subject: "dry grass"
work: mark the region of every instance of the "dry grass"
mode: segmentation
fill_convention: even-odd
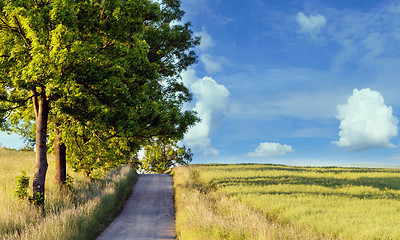
[[[176,208],[176,231],[179,239],[333,239],[333,237],[328,235],[323,236],[310,229],[302,228],[292,224],[277,222],[269,218],[263,213],[256,211],[244,204],[234,200],[219,192],[202,180],[193,167],[179,167],[174,169],[174,180]]]
[[[398,218],[400,207],[400,169],[392,169],[350,168],[322,167],[296,167],[273,165],[203,165],[198,168],[206,181],[210,181],[222,192],[254,209],[280,221],[291,222],[299,226],[311,228],[322,234],[330,234],[345,239],[400,239],[400,222],[392,220]]]
[[[16,187],[15,177],[21,174],[20,171],[25,170],[32,183],[34,160],[34,152],[27,152],[4,149],[0,149],[0,239],[95,239],[98,234],[109,224],[122,208],[123,201],[130,194],[132,185],[135,181],[137,177],[136,171],[128,167],[123,167],[118,170],[112,171],[102,180],[92,182],[81,174],[70,171],[68,174],[74,178],[73,191],[65,190],[60,191],[53,180],[54,174],[54,160],[49,155],[49,167],[46,179],[46,197],[45,201],[46,211],[46,217],[43,218],[39,213],[36,208],[31,206],[27,201],[20,201],[11,194]]]
[[[259,221],[271,226],[260,231],[265,232],[275,228],[278,235],[268,235],[267,239],[277,239],[284,238],[295,239],[326,238],[349,239],[400,239],[400,225],[397,220],[400,210],[400,169],[341,168],[331,167],[295,167],[276,165],[199,165],[191,166],[192,170],[177,169],[176,179],[185,171],[197,171],[196,184],[183,183],[175,189],[184,193],[186,197],[185,202],[196,202],[192,198],[199,197],[203,203],[195,203],[206,206],[198,210],[212,213],[225,221],[217,220],[213,229],[232,229],[240,229],[241,225],[230,227],[231,222],[235,222],[243,216],[249,219],[246,207],[256,214],[262,216]],[[182,219],[200,219],[197,215],[206,214],[197,212],[195,205],[192,210],[189,204],[182,206],[178,210],[183,208]],[[248,234],[246,239],[262,239],[264,235],[254,235]],[[298,231],[293,236],[279,235],[282,231],[291,232]],[[234,209],[235,218],[225,222],[232,214],[230,208]],[[213,239],[215,236],[208,238],[206,234],[203,239]],[[189,172],[185,179],[191,179]],[[196,191],[204,193],[195,196]],[[226,203],[218,204],[226,198]],[[242,239],[235,235],[232,239]],[[207,188],[216,190],[207,192]],[[211,201],[212,205],[206,202]],[[182,237],[185,233],[183,229]]]

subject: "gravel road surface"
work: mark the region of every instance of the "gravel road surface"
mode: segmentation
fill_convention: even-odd
[[[150,174],[148,175],[140,175],[136,183],[133,188],[133,193],[125,204],[122,212],[105,230],[96,240],[117,240],[140,239],[175,239],[175,220],[172,176],[164,174]]]

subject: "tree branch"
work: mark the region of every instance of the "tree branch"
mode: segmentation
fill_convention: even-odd
[[[0,94],[0,99],[1,101],[5,101],[11,103],[19,104],[23,105],[24,104],[34,97],[40,96],[40,94],[38,93],[34,94],[33,94],[25,99],[21,100],[22,99],[16,100],[11,100],[6,97],[4,97],[1,95]],[[5,82],[0,82],[0,83],[4,83]]]
[[[17,17],[15,15],[14,18],[18,26],[18,31],[24,40],[28,47],[30,47],[30,43],[29,43],[27,38],[26,37],[24,33]]]
[[[89,96],[92,95],[95,97],[97,101],[107,106],[112,107],[117,107],[117,105],[113,104],[111,104],[107,101],[103,100],[103,98],[100,94],[95,92],[96,91],[91,91],[91,90],[87,88],[83,85],[79,84],[81,85],[78,85],[78,88],[89,95]]]
[[[14,32],[19,32],[17,30],[9,25],[0,17],[0,21],[9,29]]]
[[[31,89],[32,97],[33,105],[36,119],[38,117],[39,105],[37,97],[41,95],[37,93],[36,89],[32,88],[34,89]]]
[[[21,27],[17,18],[15,16],[15,19],[17,23],[19,28],[13,27],[8,24],[7,23],[4,19],[0,17],[0,21],[12,32],[14,32],[20,35],[24,41],[27,47],[30,48],[31,46],[28,40],[23,32]],[[2,55],[1,57],[8,57],[10,56]],[[29,58],[32,59],[32,57],[29,53]]]
[[[23,106],[24,105],[19,105],[17,106],[12,107],[5,109],[3,109],[1,110],[5,112],[12,111],[19,108]]]
[[[12,107],[4,109],[0,109],[0,111],[5,113],[8,112],[6,116],[4,117],[7,118],[11,115],[12,111],[22,107],[25,105],[23,104],[21,104],[13,107]]]
[[[91,132],[100,140],[104,142],[115,137],[122,137],[116,134],[110,136],[105,138],[102,138],[99,136],[93,131]]]
[[[115,43],[111,43],[111,40],[109,40],[105,45],[98,49],[96,53],[98,53],[102,50],[106,49],[108,47],[115,45]]]

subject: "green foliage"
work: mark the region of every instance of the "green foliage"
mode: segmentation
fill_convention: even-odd
[[[74,179],[71,175],[67,174],[66,175],[65,184],[64,182],[65,188],[66,186],[69,190],[73,190],[73,184],[74,186],[73,182],[74,184]]]
[[[180,0],[170,0],[159,3],[150,0],[80,1],[61,0],[49,1],[0,1],[0,127],[5,130],[17,132],[27,139],[27,145],[32,146],[35,140],[35,127],[34,100],[40,97],[47,100],[50,105],[50,116],[59,119],[62,140],[67,146],[68,161],[75,170],[84,171],[99,176],[111,169],[129,162],[132,154],[148,143],[147,139],[159,136],[175,139],[181,139],[188,128],[198,120],[191,111],[182,112],[182,105],[192,98],[188,90],[179,80],[179,74],[196,61],[195,53],[190,49],[199,43],[199,39],[194,37],[190,27],[190,23],[174,24],[182,19],[183,13],[180,9]],[[51,144],[54,131],[49,128]]]
[[[200,176],[200,172],[197,170],[194,170],[190,171],[189,181],[187,181],[187,183],[186,187],[198,190],[199,192],[205,194],[211,191],[216,190],[215,186],[209,182],[206,182],[202,180]]]
[[[140,161],[140,170],[145,172],[152,173],[162,173],[174,166],[183,165],[188,165],[192,160],[193,155],[190,149],[184,146],[180,147],[176,142],[169,140],[170,141],[156,139],[154,142],[144,147],[144,157]]]
[[[149,1],[118,1],[114,4],[106,3],[102,6],[93,6],[85,3],[82,7],[93,15],[79,15],[82,19],[78,19],[79,29],[90,29],[89,33],[84,30],[84,38],[87,44],[81,44],[81,49],[74,51],[75,57],[82,60],[74,62],[69,70],[70,76],[74,76],[62,100],[57,102],[57,115],[63,120],[60,127],[63,141],[67,146],[68,161],[74,169],[87,172],[91,175],[100,176],[110,169],[130,162],[131,154],[138,151],[142,145],[147,144],[147,139],[157,136],[180,139],[186,131],[197,119],[191,111],[181,112],[182,104],[192,98],[188,89],[180,83],[178,74],[196,60],[194,53],[188,50],[198,43],[198,39],[193,38],[189,23],[182,26],[171,26],[170,22],[181,18],[182,13],[179,9],[179,1],[166,1],[160,4]]]
[[[31,196],[28,197],[28,201],[35,206],[38,206],[43,205],[44,199],[44,194],[42,193],[37,192],[35,195]]]
[[[28,196],[29,180],[30,180],[29,177],[26,176],[26,171],[22,170],[20,175],[16,177],[16,184],[17,186],[13,193],[14,197],[18,198],[22,201],[23,200]]]

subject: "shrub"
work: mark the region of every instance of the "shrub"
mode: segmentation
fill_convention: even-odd
[[[30,181],[29,177],[26,176],[26,172],[23,170],[22,169],[21,174],[22,175],[16,176],[16,182],[17,188],[13,192],[14,197],[19,198],[21,201],[25,199],[28,195],[29,179]]]

